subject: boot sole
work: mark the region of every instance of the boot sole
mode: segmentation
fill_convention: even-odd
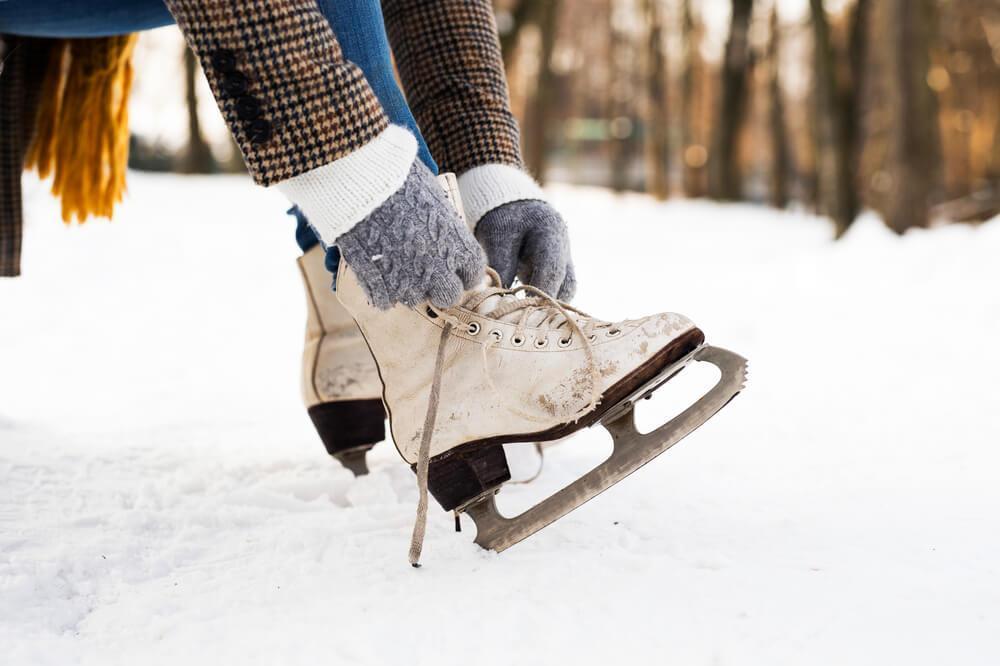
[[[327,452],[358,477],[367,473],[366,453],[377,443],[385,439],[385,421],[386,415],[381,399],[363,399],[321,403],[308,408],[308,414]]]

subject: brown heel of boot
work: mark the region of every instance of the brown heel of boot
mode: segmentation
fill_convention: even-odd
[[[464,452],[458,451],[438,460],[431,460],[428,469],[428,489],[445,511],[459,509],[478,497],[497,490],[505,482],[511,479],[504,450],[500,444]]]
[[[385,412],[381,400],[375,399],[331,402],[315,405],[307,411],[328,453],[357,476],[368,474],[366,454],[374,445],[385,438]]]

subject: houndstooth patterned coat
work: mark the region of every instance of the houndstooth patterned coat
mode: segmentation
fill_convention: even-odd
[[[189,44],[200,59],[221,110],[244,155],[250,173],[259,184],[270,185],[320,167],[365,145],[389,125],[387,118],[359,68],[345,59],[330,27],[313,0],[165,0]],[[459,172],[481,164],[497,163],[521,166],[518,129],[510,109],[492,6],[490,0],[383,0],[387,28],[413,110],[431,150],[443,170]]]

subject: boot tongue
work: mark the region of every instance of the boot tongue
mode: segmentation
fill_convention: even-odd
[[[516,301],[517,297],[513,295],[496,294],[489,297],[475,309],[481,315],[488,316],[501,305],[510,302]],[[519,311],[510,313],[501,318],[500,321],[515,323],[517,318],[523,314]],[[485,277],[475,291],[480,291],[492,287],[493,285],[489,277]]]
[[[481,315],[488,316],[501,305],[512,302],[516,302],[525,298],[514,295],[504,294],[496,294],[486,299],[476,310]],[[537,327],[552,313],[553,307],[539,306],[541,307],[533,307],[526,322],[527,327]],[[501,322],[516,324],[520,321],[524,310],[516,310],[496,319]],[[488,275],[473,291],[481,291],[494,286]],[[560,317],[557,321],[562,321]]]

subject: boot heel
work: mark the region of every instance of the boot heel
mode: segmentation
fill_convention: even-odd
[[[366,475],[368,471],[366,460],[367,451],[377,443],[385,439],[385,412],[381,400],[375,399],[341,401],[318,404],[308,409],[309,415],[328,453],[357,476]]]
[[[431,462],[428,469],[428,489],[444,510],[449,511],[459,508],[490,491],[495,491],[511,477],[502,445],[496,445],[463,452],[457,452],[443,459]]]

